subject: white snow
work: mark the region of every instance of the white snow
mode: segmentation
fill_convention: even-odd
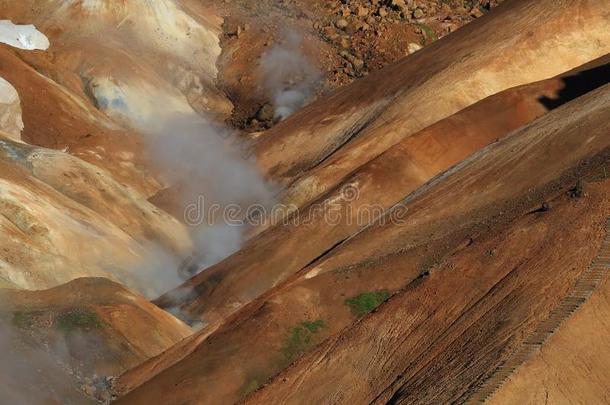
[[[21,133],[24,127],[22,119],[19,95],[15,88],[6,80],[0,77],[0,131],[12,138],[20,141]],[[17,25],[8,20],[0,20],[0,42],[20,49],[29,50],[47,50],[50,44],[47,37],[36,29],[33,25]]]
[[[31,50],[47,50],[50,44],[48,38],[42,33],[36,29],[34,25],[16,25],[8,20],[0,20],[0,43],[4,43],[20,49]]]

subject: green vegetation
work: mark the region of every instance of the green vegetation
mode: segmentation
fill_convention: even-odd
[[[438,36],[436,32],[429,26],[421,23],[416,25],[422,30],[426,39],[426,44],[437,41],[438,40]]]
[[[20,311],[15,311],[13,315],[12,321],[15,326],[22,329],[28,328],[33,326],[35,322],[35,314],[33,313],[24,312]]]
[[[72,309],[58,315],[54,323],[56,328],[65,332],[71,332],[78,329],[87,331],[95,329],[99,329],[103,327],[103,324],[96,312],[86,309]]]
[[[241,389],[241,393],[242,397],[244,397],[257,390],[261,385],[257,379],[252,379]]]
[[[244,384],[241,385],[239,392],[241,398],[245,397],[258,389],[268,380],[271,375],[275,374],[276,370],[267,370],[258,369],[254,370],[250,370],[246,375]]]
[[[359,317],[363,316],[369,313],[390,297],[390,293],[386,290],[371,292],[366,292],[353,297],[346,300],[345,303],[347,305],[351,308],[353,314]]]
[[[316,335],[325,325],[323,320],[318,319],[314,321],[303,321],[291,329],[286,341],[282,349],[282,353],[284,361],[287,365],[291,363],[303,354],[314,345],[314,339]]]

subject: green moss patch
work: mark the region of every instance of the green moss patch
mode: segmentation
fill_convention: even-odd
[[[73,309],[62,313],[57,316],[53,325],[58,329],[65,332],[71,332],[75,330],[89,331],[91,330],[103,328],[103,323],[96,312],[86,309]]]
[[[390,297],[390,293],[386,290],[371,292],[366,292],[345,300],[345,304],[350,307],[351,310],[354,315],[360,317],[365,315],[369,313]]]
[[[19,328],[24,329],[31,328],[35,323],[36,318],[36,314],[34,313],[19,311],[13,313],[12,321],[15,326]]]
[[[251,379],[241,390],[241,396],[244,397],[257,390],[262,384],[256,379]]]
[[[291,329],[285,342],[282,348],[283,359],[286,364],[290,364],[311,348],[314,344],[316,340],[315,337],[325,325],[323,320],[318,319],[314,321],[303,321]]]
[[[434,42],[438,40],[438,34],[429,26],[425,24],[417,24],[418,26],[422,31],[423,32],[426,39],[426,44]]]

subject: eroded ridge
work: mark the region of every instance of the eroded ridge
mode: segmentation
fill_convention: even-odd
[[[607,274],[610,266],[610,216],[606,221],[605,229],[606,235],[597,255],[585,272],[580,276],[568,294],[560,303],[524,342],[521,348],[505,363],[496,369],[494,373],[483,384],[465,403],[470,404],[481,404],[491,397],[507,380],[513,372],[535,354],[552,334],[558,329],[562,322],[568,318],[583,304],[588,300]]]

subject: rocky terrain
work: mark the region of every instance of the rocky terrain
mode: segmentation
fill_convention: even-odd
[[[222,44],[223,50],[220,60],[220,85],[235,104],[231,123],[249,130],[262,130],[274,124],[272,95],[260,80],[259,56],[286,38],[286,32],[296,32],[300,39],[297,44],[319,75],[307,91],[308,101],[319,95],[349,83],[405,56],[411,54],[486,13],[502,1],[452,1],[352,0],[348,1],[294,0],[277,1],[273,0],[263,0],[255,3],[244,1],[223,2],[219,6],[221,14],[226,16]],[[287,88],[304,73],[301,66],[291,66],[292,71],[280,76]]]
[[[264,0],[260,1],[128,0],[0,0],[0,346],[6,357],[0,368],[0,396],[15,404],[233,404],[294,404],[567,403],[606,404],[609,400],[607,336],[610,198],[610,5],[592,0]]]

